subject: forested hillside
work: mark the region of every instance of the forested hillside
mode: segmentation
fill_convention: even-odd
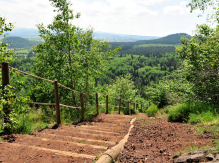
[[[40,42],[36,41],[31,41],[27,39],[20,37],[5,37],[4,39],[3,37],[3,42],[11,44],[11,45],[7,47],[12,48],[30,48],[31,46],[35,46]]]
[[[114,56],[112,61],[110,61],[109,66],[109,70],[101,76],[98,80],[99,83],[103,84],[107,83],[111,83],[116,77],[121,75],[123,76],[128,73],[132,74],[132,78],[136,87],[140,90],[144,87],[148,85],[152,82],[160,81],[164,76],[169,75],[172,71],[177,69],[179,65],[180,59],[178,55],[175,52],[176,43],[180,43],[180,36],[186,36],[186,34],[173,34],[159,39],[153,40],[144,40],[133,42],[111,42],[110,45],[115,48],[115,47],[122,46],[122,48],[119,52],[118,56]]]

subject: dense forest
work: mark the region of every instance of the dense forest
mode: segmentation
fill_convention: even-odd
[[[108,70],[97,78],[96,81],[99,84],[103,85],[108,84],[112,84],[116,78],[116,77],[120,76],[124,76],[129,73],[131,74],[134,85],[138,88],[142,95],[144,95],[143,91],[143,87],[148,85],[152,81],[158,81],[165,76],[169,74],[174,70],[176,70],[179,65],[179,61],[180,61],[179,57],[175,52],[175,46],[172,44],[167,44],[172,41],[179,42],[179,34],[175,34],[165,37],[166,44],[147,44],[137,45],[133,44],[133,46],[129,49],[121,43],[118,44],[123,46],[121,50],[120,48],[118,55],[116,55],[111,59],[110,59],[108,65],[107,63]],[[11,66],[20,69],[20,70],[29,72],[33,69],[34,61],[33,57],[37,54],[30,50],[29,50],[25,58],[22,54],[18,54],[14,56],[17,58]],[[110,43],[112,47],[115,43]],[[163,40],[162,38],[157,40]],[[166,38],[170,38],[170,42],[168,39]],[[124,44],[128,44],[125,41]]]

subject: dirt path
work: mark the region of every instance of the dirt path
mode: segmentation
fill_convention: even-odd
[[[144,113],[140,113],[137,115],[130,116],[124,115],[113,115],[111,114],[107,115],[103,114],[99,115],[91,122],[84,122],[77,125],[67,126],[61,126],[56,129],[47,129],[34,133],[31,135],[6,135],[1,138],[5,141],[0,143],[0,163],[22,163],[26,162],[37,163],[68,163],[72,162],[77,163],[91,163],[98,159],[98,157],[110,148],[118,143],[128,132],[130,125],[130,120],[137,117],[128,140],[118,162],[129,163],[141,163],[145,162],[154,163],[161,163],[172,162],[172,157],[173,153],[178,152],[183,148],[189,150],[191,147],[196,148],[212,144],[212,139],[208,132],[200,136],[193,133],[192,126],[179,123],[170,123],[164,118],[148,118]]]
[[[100,155],[120,141],[127,133],[130,126],[130,120],[134,118],[134,116],[105,114],[100,114],[91,122],[87,122],[81,123],[77,125],[68,126],[61,126],[56,129],[45,129],[40,132],[36,132],[31,135],[23,135],[19,134],[15,135],[6,135],[1,138],[5,141],[0,143],[0,163],[22,163],[26,162],[37,163],[35,162],[42,163],[67,163],[71,162],[84,163],[88,163],[92,162],[97,159]]]
[[[180,152],[181,149],[188,150],[206,146],[208,145],[212,145],[212,139],[210,134],[206,133],[200,136],[193,133],[192,126],[188,125],[185,125],[181,123],[173,123],[167,122],[166,118],[149,118],[143,114],[136,115],[141,118],[134,122],[134,127],[131,132],[128,141],[125,145],[125,148],[121,154],[120,158],[118,162],[127,163],[142,163],[146,162],[151,163],[164,163],[173,162],[172,157],[173,153]]]

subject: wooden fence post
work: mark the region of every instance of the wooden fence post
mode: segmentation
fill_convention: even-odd
[[[141,112],[143,112],[142,107],[142,103],[141,106]]]
[[[106,95],[106,114],[108,114],[108,95]]]
[[[127,106],[128,110],[128,116],[129,114],[129,100],[128,103],[128,108]]]
[[[84,107],[83,97],[83,93],[81,91],[80,95],[81,109],[81,121],[83,121],[84,120],[84,116],[85,112]]]
[[[56,79],[54,82],[55,97],[56,109],[56,114],[57,124],[61,124],[60,108],[60,106],[59,94],[58,89],[58,83]]]
[[[138,102],[136,105],[136,109],[138,109]]]
[[[121,104],[121,97],[119,100],[119,109],[118,114],[120,114]]]
[[[98,97],[98,93],[96,93],[96,104],[97,114],[99,114],[99,110]]]
[[[4,88],[8,85],[10,85],[10,81],[9,70],[9,63],[3,62],[2,65],[2,79],[3,91],[4,93]],[[4,119],[4,123],[8,123],[8,122],[10,123],[11,122],[10,119],[9,115],[11,110],[10,111],[10,106],[5,106],[4,104],[3,109],[3,110],[5,114]],[[8,99],[9,98],[4,99],[7,101]]]

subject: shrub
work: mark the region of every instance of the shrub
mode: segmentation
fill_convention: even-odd
[[[177,122],[186,122],[193,123],[191,124],[197,123],[200,121],[211,121],[212,117],[214,117],[213,115],[217,113],[217,109],[213,109],[218,107],[214,105],[209,105],[201,103],[184,103],[182,104],[178,104],[169,108],[168,111],[169,109],[168,118],[167,116],[168,121]]]
[[[154,115],[158,112],[158,108],[157,105],[156,105],[152,103],[152,105],[150,106],[146,112],[146,114],[150,117],[156,116]]]

